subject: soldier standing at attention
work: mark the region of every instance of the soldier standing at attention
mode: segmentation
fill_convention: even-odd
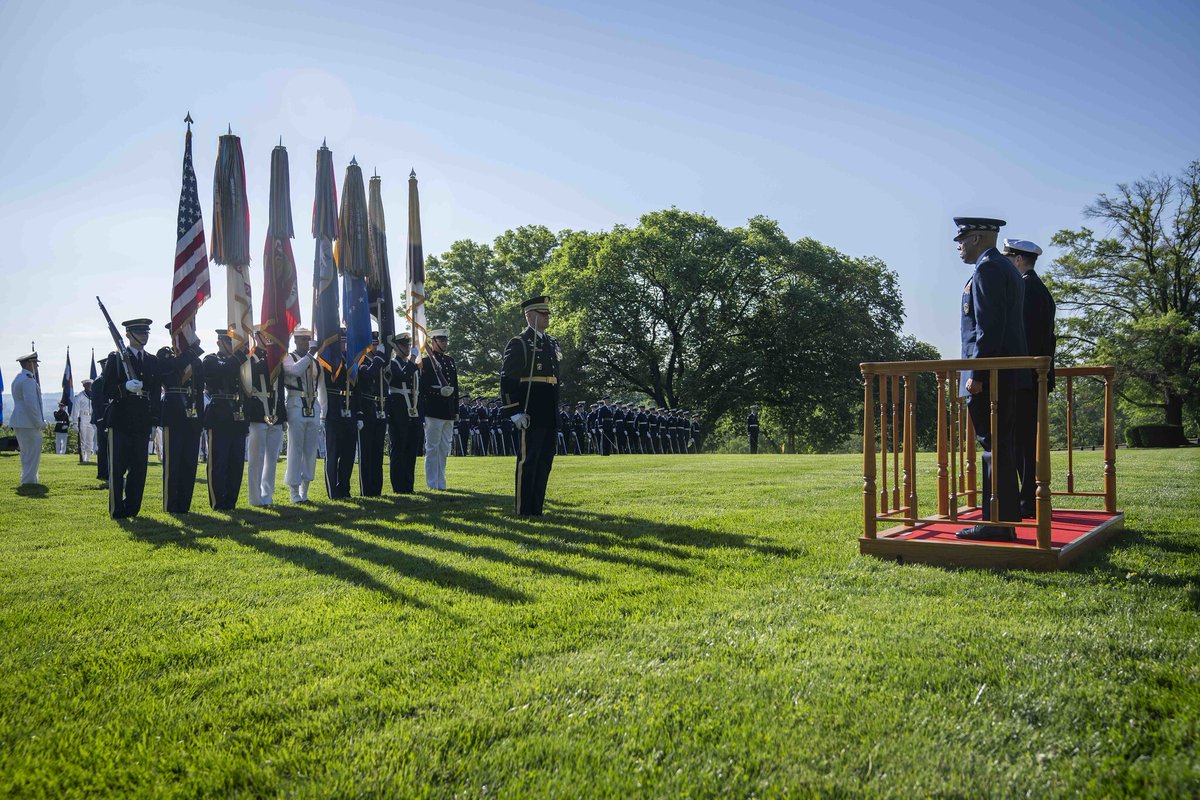
[[[189,513],[194,491],[202,430],[203,395],[202,388],[203,365],[199,357],[199,345],[181,352],[174,345],[160,348],[157,354],[163,391],[162,416],[163,442],[163,510],[168,513]],[[166,327],[170,336],[170,323]]]
[[[416,362],[420,351],[412,345],[411,334],[402,331],[392,338],[395,354],[385,371],[388,396],[386,406],[389,440],[389,467],[392,490],[398,494],[413,494],[415,481],[415,464],[422,434],[422,426],[418,410],[419,372]]]
[[[93,408],[92,399],[92,391],[93,381],[85,378],[82,382],[83,391],[76,397],[73,412],[73,418],[76,424],[79,435],[79,442],[81,462],[90,463],[95,447],[95,430],[91,420]]]
[[[242,482],[248,429],[243,408],[243,389],[241,381],[241,368],[249,360],[245,345],[235,351],[232,339],[228,331],[218,329],[218,352],[205,357],[203,364],[204,379],[209,401],[204,410],[204,426],[207,430],[207,475],[210,505],[215,510],[232,510],[236,505]]]
[[[383,373],[388,361],[379,349],[379,332],[372,332],[372,342],[359,364],[353,393],[362,421],[358,431],[359,463],[359,496],[381,496],[383,487],[383,469],[384,439],[387,431],[386,398]]]
[[[22,371],[14,378],[11,388],[14,405],[13,411],[8,423],[13,429],[19,444],[21,468],[21,486],[39,486],[39,470],[42,447],[42,433],[45,425],[40,386],[37,380],[35,371],[39,360],[37,353],[33,352],[17,359]]]
[[[107,485],[109,474],[107,424],[105,417],[107,410],[107,401],[104,388],[104,372],[107,361],[107,356],[100,359],[98,363],[100,372],[92,387],[93,404],[92,421],[96,429],[97,445],[97,479]]]
[[[128,343],[125,354],[110,353],[105,365],[104,387],[108,405],[107,410],[109,458],[109,514],[114,519],[135,516],[139,513],[144,489],[151,431],[158,424],[161,411],[161,394],[160,371],[156,357],[144,351],[149,335],[151,319],[139,318],[122,322]]]
[[[248,425],[248,483],[249,505],[256,507],[269,506],[273,501],[278,460],[282,449],[284,427],[287,420],[283,369],[279,370],[275,380],[271,380],[266,354],[268,345],[260,326],[256,326],[254,338],[255,346],[250,358],[251,390],[244,400],[244,412]]]
[[[57,409],[53,412],[55,440],[55,453],[59,455],[66,454],[70,427],[71,418],[70,414],[67,410],[67,403],[64,401],[60,401]]]
[[[961,355],[962,359],[1027,356],[1023,308],[1024,288],[1020,273],[995,247],[999,229],[1006,223],[999,219],[956,217],[957,234],[954,238],[962,261],[973,266],[973,274],[964,287],[961,299]],[[1029,370],[1005,370],[998,373],[996,427],[994,440],[992,433],[989,370],[963,370],[960,394],[967,397],[967,407],[982,454],[982,519],[986,521],[1017,521],[1020,516],[1014,445],[1014,417],[1016,394],[1029,386]],[[1015,532],[1011,526],[980,524],[956,532],[959,539],[991,541],[1015,541]],[[993,470],[996,476],[998,520],[991,517],[991,489]]]
[[[339,361],[334,372],[327,368],[322,369],[323,378],[319,395],[321,407],[324,411],[325,443],[326,450],[324,472],[328,496],[332,499],[342,499],[350,497],[350,481],[354,465],[358,429],[363,427],[359,412],[351,399],[348,389],[348,370],[345,364],[346,335],[343,329],[339,343],[343,356]]]
[[[1056,346],[1054,328],[1056,305],[1048,290],[1035,271],[1035,262],[1043,250],[1031,241],[1006,238],[1003,243],[1004,253],[1021,274],[1024,288],[1024,325],[1029,356],[1050,356],[1051,364],[1047,377],[1047,391],[1053,391],[1055,384],[1053,362]],[[1036,518],[1036,444],[1038,400],[1037,395],[1037,377],[1035,371],[1031,376],[1032,386],[1027,390],[1021,390],[1018,395],[1015,416],[1015,434],[1016,462],[1020,486],[1019,495],[1022,518]]]
[[[421,363],[421,410],[425,419],[425,468],[427,488],[443,491],[447,488],[445,474],[446,461],[452,444],[455,423],[458,419],[459,408],[457,370],[454,361],[448,354],[448,331],[444,329],[431,330],[426,354]]]
[[[550,320],[550,309],[547,296],[537,296],[523,302],[522,307],[528,327],[519,335],[511,339],[505,349],[500,378],[504,410],[512,419],[518,434],[518,444],[515,480],[515,510],[518,515],[542,516],[546,489],[556,449],[559,365],[561,352],[557,342],[545,332]]]
[[[310,349],[311,330],[297,327],[293,332],[295,350],[283,358],[284,381],[287,392],[288,449],[285,482],[289,488],[290,500],[294,503],[307,502],[309,485],[315,477],[315,465],[320,435],[320,406],[317,399],[317,382],[319,378],[319,368]]]
[[[759,428],[758,405],[751,405],[749,414],[746,421],[749,444],[749,450],[750,454],[757,454],[758,448]]]

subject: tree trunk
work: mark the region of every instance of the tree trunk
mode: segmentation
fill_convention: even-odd
[[[785,453],[790,454],[794,454],[796,451],[796,445],[795,438],[796,440],[795,427],[790,424],[787,429],[786,440]]]
[[[1165,402],[1164,407],[1166,424],[1183,426],[1183,396],[1167,391],[1165,394]]]

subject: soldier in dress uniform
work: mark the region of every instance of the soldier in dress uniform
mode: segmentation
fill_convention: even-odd
[[[315,476],[315,466],[321,434],[320,419],[321,406],[317,398],[320,371],[311,342],[312,332],[306,328],[296,328],[292,333],[296,348],[284,357],[282,366],[287,397],[288,448],[285,478],[291,502],[296,503],[308,502],[309,487]]]
[[[103,357],[98,362],[100,373],[92,386],[93,405],[92,422],[96,430],[97,444],[97,480],[107,484],[109,475],[107,424],[105,420],[107,409],[107,401],[104,388],[104,371],[106,367],[107,357]]]
[[[515,482],[515,510],[518,515],[542,515],[546,488],[556,449],[559,365],[561,352],[556,340],[545,332],[550,320],[550,307],[546,296],[537,296],[522,302],[527,328],[509,341],[505,349],[500,378],[504,410],[512,419],[519,433]]]
[[[453,429],[452,450],[452,455],[464,456],[468,455],[468,448],[471,442],[471,430],[472,426],[471,419],[472,398],[468,395],[461,395],[458,410],[458,417]]]
[[[104,388],[108,404],[106,409],[109,457],[109,514],[113,519],[136,516],[140,510],[145,483],[150,436],[161,416],[161,389],[159,365],[155,356],[145,352],[144,348],[149,338],[151,320],[142,318],[123,321],[128,345],[124,354],[110,353],[105,365]]]
[[[350,481],[353,471],[356,448],[357,432],[362,426],[361,415],[348,390],[348,371],[345,365],[346,336],[343,329],[339,344],[344,355],[335,373],[327,368],[322,368],[322,382],[319,395],[321,407],[324,411],[325,441],[326,452],[324,470],[328,496],[332,499],[350,498]]]
[[[575,455],[583,455],[588,453],[588,438],[587,409],[585,401],[578,401],[575,408],[572,420],[575,451]]]
[[[13,429],[18,441],[21,465],[21,486],[40,486],[39,470],[42,447],[42,436],[45,424],[40,385],[37,379],[38,354],[34,351],[17,359],[21,370],[14,379],[10,390],[14,401],[14,407],[7,422]]]
[[[1002,220],[972,217],[955,217],[957,232],[955,238],[962,261],[973,266],[973,274],[964,287],[961,300],[961,357],[965,359],[1028,355],[1024,324],[1024,288],[1020,273],[996,248],[999,229],[1006,223]],[[996,476],[999,521],[1017,521],[1020,517],[1015,455],[1014,422],[1015,403],[1018,392],[1030,385],[1029,370],[1005,370],[998,374],[996,436],[992,436],[989,372],[982,369],[962,371],[961,395],[966,396],[968,410],[982,454],[982,520],[990,523],[992,471]],[[956,537],[968,540],[1015,541],[1015,532],[1011,526],[980,524],[956,532]]]
[[[218,352],[207,355],[202,361],[205,386],[209,398],[203,413],[207,444],[207,476],[210,506],[215,510],[232,510],[236,506],[242,483],[248,429],[244,408],[244,394],[241,373],[248,356],[246,343],[235,350],[233,340],[227,329],[217,329]]]
[[[72,411],[72,417],[77,427],[79,435],[79,444],[82,463],[90,463],[95,447],[95,428],[91,421],[93,411],[92,394],[93,381],[85,378],[82,382],[82,392],[75,398],[75,405]]]
[[[379,333],[374,330],[370,346],[360,362],[355,380],[353,395],[361,416],[362,424],[358,432],[359,462],[359,496],[381,496],[383,487],[383,467],[384,441],[387,430],[386,400],[384,374],[388,360],[380,349]]]
[[[400,494],[413,494],[415,486],[415,465],[423,430],[418,408],[419,390],[418,348],[413,347],[411,333],[401,331],[392,338],[395,355],[391,360],[386,371],[388,397],[386,406],[389,440],[390,480],[393,492]]]
[[[600,431],[600,437],[601,455],[608,456],[616,449],[615,424],[614,419],[614,412],[610,404],[610,398],[604,396],[597,411],[597,419]]]
[[[181,352],[173,345],[160,348],[157,354],[163,392],[162,421],[164,458],[163,463],[163,511],[170,513],[189,513],[195,485],[202,429],[203,393],[203,365],[200,359],[200,349],[198,344]],[[170,337],[170,323],[166,327]]]
[[[758,405],[751,405],[746,424],[749,443],[749,450],[750,454],[757,454],[758,450],[759,426]]]
[[[279,457],[282,450],[284,429],[287,421],[287,414],[284,373],[280,368],[275,378],[271,380],[269,366],[266,358],[268,343],[261,326],[256,326],[254,338],[255,346],[250,356],[251,390],[244,398],[244,414],[248,424],[248,504],[255,507],[272,505]]]
[[[1047,377],[1047,391],[1053,391],[1055,385],[1053,361],[1056,348],[1056,339],[1054,329],[1056,306],[1055,301],[1035,270],[1035,263],[1043,249],[1029,240],[1006,238],[1003,243],[1004,254],[1021,273],[1024,290],[1023,312],[1027,347],[1029,356],[1047,356],[1051,358],[1051,364]],[[1018,393],[1015,414],[1015,455],[1019,481],[1019,499],[1022,518],[1036,518],[1036,439],[1038,418],[1037,377],[1034,371],[1030,376],[1031,387]]]
[[[456,365],[448,353],[449,335],[446,329],[430,330],[426,354],[421,362],[421,408],[425,421],[425,468],[427,488],[443,491],[447,488],[445,474],[446,460],[452,444],[454,424],[458,419],[458,379]]]
[[[57,407],[53,413],[55,441],[55,453],[59,455],[66,454],[69,436],[71,416],[67,409],[67,405],[66,401],[60,401]]]
[[[699,441],[701,437],[701,426],[698,412],[693,412],[690,422],[690,426],[691,440],[693,452],[700,453],[700,446]]]

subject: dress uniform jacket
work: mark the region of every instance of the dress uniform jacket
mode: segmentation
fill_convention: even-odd
[[[352,394],[364,425],[358,432],[359,460],[359,488],[361,496],[378,496],[382,494],[384,441],[387,428],[386,409],[386,390],[383,373],[388,361],[382,353],[367,353],[359,365]]]
[[[1036,517],[1036,444],[1038,400],[1036,370],[1030,373],[1031,387],[1019,393],[1015,424],[1016,459],[1019,481],[1019,494],[1022,517]],[[1054,390],[1054,372],[1053,361],[1056,345],[1054,326],[1056,308],[1054,300],[1036,272],[1030,268],[1022,277],[1024,288],[1024,323],[1029,355],[1051,357],[1051,366],[1047,375],[1047,391]]]
[[[248,359],[247,352],[239,350],[230,355],[218,352],[206,356],[203,361],[204,383],[210,399],[203,412],[208,441],[207,472],[210,506],[218,510],[229,510],[235,507],[240,492],[244,469],[248,426],[245,418],[241,377],[242,366]]]
[[[105,395],[105,380],[102,372],[92,384],[93,407],[92,414],[92,424],[96,427],[97,447],[97,480],[107,481],[109,474],[108,443],[106,419],[107,409],[107,399]]]
[[[511,339],[506,346],[500,377],[503,410],[507,415],[526,414],[529,418],[529,426],[517,434],[518,444],[515,483],[515,512],[524,515],[542,515],[547,483],[556,450],[557,430],[557,412],[559,405],[559,368],[561,351],[553,336],[526,328],[521,334]]]
[[[159,423],[161,415],[161,393],[160,368],[155,355],[130,349],[128,354],[132,367],[132,373],[118,353],[112,352],[105,363],[103,386],[107,402],[105,414],[108,439],[110,515],[114,518],[136,516],[140,509],[145,482],[149,439],[153,428]],[[143,385],[141,394],[129,393],[125,383],[132,379],[140,380]]]
[[[169,513],[186,513],[190,511],[198,465],[199,449],[202,432],[203,397],[203,365],[197,353],[190,349],[178,354],[169,347],[164,347],[157,353],[163,390],[162,413],[163,441],[163,510]]]
[[[347,371],[344,365],[339,365],[336,374],[332,374],[329,369],[322,369],[321,403],[325,414],[325,436],[326,454],[324,467],[327,491],[330,498],[345,498],[350,496],[350,481],[353,471],[357,437],[357,425],[361,415],[347,388]]]
[[[436,354],[430,351],[422,357],[420,386],[421,392],[420,405],[423,416],[452,421],[457,415],[459,404],[459,394],[456,364],[451,356],[444,354]],[[442,396],[440,390],[444,386],[453,387],[453,392],[447,397]]]
[[[389,439],[389,474],[392,490],[397,493],[410,494],[415,491],[415,464],[422,436],[422,424],[417,408],[419,388],[417,384],[419,373],[416,364],[403,357],[398,356],[392,359],[386,371],[388,397],[386,405]]]
[[[1056,304],[1045,285],[1035,271],[1031,269],[1022,276],[1024,288],[1024,323],[1029,356],[1050,356],[1051,365],[1048,375],[1048,390],[1053,390],[1055,383],[1055,376],[1053,363],[1056,347],[1056,338],[1054,328],[1056,309]],[[1032,378],[1036,386],[1036,377]]]

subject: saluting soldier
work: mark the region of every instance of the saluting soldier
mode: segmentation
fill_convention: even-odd
[[[325,441],[326,451],[324,469],[325,479],[328,495],[332,499],[350,498],[350,481],[353,471],[356,448],[357,432],[362,426],[361,416],[348,391],[348,371],[345,365],[346,334],[343,328],[339,341],[343,356],[335,371],[322,367],[322,383],[319,391],[320,405],[324,411]]]
[[[419,349],[412,346],[411,333],[401,331],[392,338],[395,353],[386,370],[388,393],[386,408],[389,436],[389,462],[390,480],[393,492],[400,494],[413,494],[415,487],[415,464],[423,432],[418,408],[419,392],[419,371],[417,364]]]
[[[163,510],[169,513],[189,513],[194,491],[202,430],[203,394],[201,385],[203,380],[203,365],[199,356],[200,350],[198,344],[181,352],[173,345],[160,348],[157,354],[163,390],[162,423],[164,456],[163,461]],[[165,326],[170,336],[170,323]]]
[[[247,343],[235,350],[234,343],[227,329],[217,329],[218,352],[207,355],[203,360],[204,383],[209,400],[203,412],[207,446],[207,476],[210,506],[215,510],[232,510],[236,505],[242,482],[248,430],[243,403],[242,367],[248,360]]]
[[[454,425],[458,418],[458,382],[457,369],[453,359],[448,353],[449,339],[448,330],[444,329],[430,330],[427,351],[421,362],[421,403],[420,408],[425,420],[425,468],[427,488],[437,490],[447,489],[445,474],[446,460],[452,444]]]
[[[283,359],[284,382],[287,392],[288,449],[285,482],[288,486],[291,503],[308,502],[309,487],[315,476],[315,466],[321,434],[320,419],[320,405],[317,396],[320,372],[311,343],[312,332],[306,328],[297,328],[292,332],[296,348]]]
[[[1023,309],[1027,348],[1029,356],[1050,356],[1051,364],[1047,377],[1047,391],[1053,391],[1055,383],[1053,362],[1056,346],[1056,339],[1054,330],[1056,307],[1055,301],[1035,270],[1036,261],[1042,250],[1037,244],[1027,240],[1006,238],[1003,243],[1004,253],[1021,274],[1024,291]],[[1031,387],[1018,393],[1015,415],[1015,443],[1021,513],[1023,518],[1036,518],[1036,443],[1038,402],[1036,373],[1031,373]]]
[[[122,322],[128,343],[125,354],[110,353],[105,365],[104,386],[108,405],[106,410],[109,454],[109,514],[113,519],[135,516],[139,514],[145,483],[150,436],[161,415],[161,389],[159,365],[156,357],[144,351],[152,321],[143,317]]]
[[[1024,325],[1024,287],[1019,270],[995,248],[999,232],[1005,221],[991,218],[955,217],[957,233],[954,238],[962,261],[973,266],[973,274],[964,287],[961,300],[961,357],[965,359],[1024,356],[1028,354]],[[1018,391],[1030,385],[1029,370],[1006,370],[998,372],[996,437],[992,436],[989,370],[963,370],[960,393],[966,396],[968,410],[982,454],[982,518],[985,522],[1016,521],[1020,516],[1014,445],[1014,422],[1015,398]],[[968,540],[1015,541],[1015,532],[1011,526],[980,524],[956,532],[956,537]],[[993,469],[996,474],[998,521],[991,518],[991,488]]]
[[[379,348],[379,333],[373,330],[371,344],[359,363],[353,394],[363,423],[358,428],[359,464],[359,486],[360,496],[381,496],[383,487],[383,467],[384,441],[387,430],[386,399],[383,373],[388,361]]]
[[[272,381],[266,355],[268,345],[260,324],[255,330],[255,347],[250,357],[251,391],[244,399],[244,411],[248,426],[248,485],[249,505],[257,507],[272,505],[279,457],[282,449],[284,427],[287,420],[287,412],[283,369],[279,370]]]
[[[561,352],[556,340],[545,332],[550,320],[550,308],[547,296],[537,296],[522,302],[527,328],[509,341],[505,349],[500,379],[505,412],[510,416],[519,433],[515,482],[515,510],[518,515],[542,515],[546,488],[556,449],[559,365]]]

